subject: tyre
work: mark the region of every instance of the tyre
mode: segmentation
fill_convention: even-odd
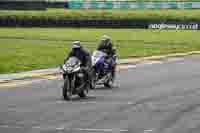
[[[68,76],[66,76],[64,81],[63,92],[63,96],[64,100],[71,100],[72,96],[72,90],[70,88],[70,84]]]
[[[85,89],[83,90],[78,94],[80,96],[78,97],[85,98],[86,96],[86,90]]]
[[[90,86],[91,84],[90,88],[92,89],[95,89],[96,85],[96,73],[94,69],[93,68],[91,74],[92,78],[91,76],[91,81]]]

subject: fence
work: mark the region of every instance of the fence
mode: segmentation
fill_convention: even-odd
[[[44,10],[47,8],[58,8],[77,9],[126,9],[175,9],[200,9],[200,1],[196,1],[191,2],[187,1],[142,1],[137,0],[135,1],[126,0],[116,1],[106,0],[102,1],[94,0],[87,1],[81,0],[72,1],[72,0],[34,0],[21,1],[12,0],[14,1],[8,0],[10,1],[4,0],[0,0],[0,9],[6,9],[33,10]]]
[[[46,10],[47,5],[46,1],[43,0],[39,1],[16,1],[12,0],[14,1],[6,0],[1,0],[0,3],[0,9],[3,10]]]
[[[200,2],[178,2],[174,1],[170,2],[164,1],[163,2],[157,1],[150,2],[138,1],[68,1],[67,3],[67,7],[71,9],[199,9],[200,7]]]

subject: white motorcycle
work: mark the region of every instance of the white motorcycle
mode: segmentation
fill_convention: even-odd
[[[88,93],[88,88],[86,86],[85,78],[85,74],[81,72],[81,66],[80,68],[81,63],[79,59],[75,57],[71,57],[65,62],[66,63],[60,66],[60,67],[62,71],[62,74],[65,75],[64,80],[63,92],[63,96],[65,100],[70,100],[72,97],[72,95],[76,95],[76,94],[80,96],[81,97],[86,97],[86,93]]]

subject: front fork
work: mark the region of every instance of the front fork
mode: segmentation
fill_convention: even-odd
[[[82,81],[81,82],[80,86],[77,87],[77,89],[75,84],[76,82],[76,74],[74,74],[70,76],[71,84],[71,88],[77,93],[81,91],[83,91],[81,90],[86,88],[88,93],[88,88],[83,86],[87,85],[87,83],[85,83]],[[82,80],[84,79],[80,79]]]
[[[69,80],[70,88],[71,93],[73,93],[73,91],[75,88],[75,75],[68,75]],[[67,75],[65,72],[63,75],[63,76],[64,81]]]
[[[71,87],[73,90],[76,89],[75,86],[75,81],[76,79],[74,74],[72,75],[71,75],[70,79],[71,77]]]

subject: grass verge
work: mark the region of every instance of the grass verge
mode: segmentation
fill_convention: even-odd
[[[120,58],[135,57],[139,57],[165,54],[181,52],[186,52],[196,50],[200,50],[200,42],[199,35],[200,37],[200,32],[194,31],[183,31],[165,30],[161,31],[155,30],[125,29],[94,29],[80,28],[82,29],[58,28],[0,28],[0,73],[5,73],[18,72],[44,68],[54,67],[59,64],[63,63],[63,60],[70,49],[72,41],[75,40],[80,39],[83,45],[92,52],[96,47],[99,41],[99,38],[105,33],[111,36],[119,54]]]

